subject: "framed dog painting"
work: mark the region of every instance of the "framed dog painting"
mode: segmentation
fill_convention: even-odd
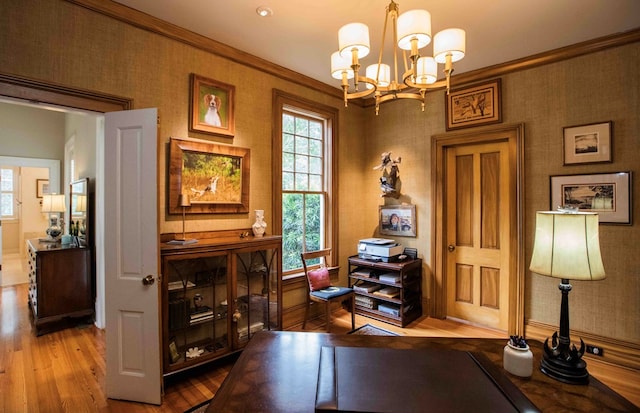
[[[234,107],[234,100],[235,88],[234,86],[200,76],[195,74],[191,74],[190,79],[190,98],[189,111],[190,121],[189,130],[192,132],[198,132],[233,137],[235,132]]]

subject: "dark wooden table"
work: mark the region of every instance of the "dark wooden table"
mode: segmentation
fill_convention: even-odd
[[[374,347],[385,347],[399,349],[446,349],[481,353],[519,389],[542,412],[638,412],[640,409],[592,376],[588,385],[573,385],[561,383],[541,373],[538,368],[542,352],[542,343],[529,341],[534,357],[534,370],[531,378],[521,378],[510,374],[502,369],[502,355],[506,341],[501,339],[464,339],[325,334],[319,333],[264,331],[255,335],[244,350],[206,411],[209,412],[314,412],[321,346]],[[365,377],[362,385],[366,385]]]

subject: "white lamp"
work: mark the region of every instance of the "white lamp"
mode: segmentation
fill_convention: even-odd
[[[542,275],[562,279],[559,288],[562,293],[559,337],[556,331],[552,337],[552,348],[548,344],[549,339],[545,340],[543,357],[540,368],[543,373],[560,381],[575,384],[588,384],[589,375],[586,369],[586,362],[581,358],[585,350],[585,343],[580,339],[581,346],[578,350],[570,341],[568,294],[572,287],[568,280],[594,281],[605,279],[605,274],[600,251],[598,229],[598,215],[594,213],[537,212],[535,238],[530,268],[532,272]]]
[[[66,207],[65,196],[62,194],[44,194],[43,197],[42,208],[42,212],[49,214],[49,226],[46,232],[49,238],[47,240],[51,242],[57,242],[60,238],[64,231],[64,219],[61,214],[66,211]]]

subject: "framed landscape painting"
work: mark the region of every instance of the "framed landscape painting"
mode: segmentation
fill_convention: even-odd
[[[568,127],[563,128],[563,143],[564,165],[605,162],[612,162],[611,139],[612,121],[600,123]]]

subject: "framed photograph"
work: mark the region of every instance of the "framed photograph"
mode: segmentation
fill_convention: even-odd
[[[563,127],[563,143],[564,165],[577,164],[607,162],[612,162],[611,139],[612,121],[578,126]]]
[[[234,103],[235,87],[221,82],[203,77],[195,74],[190,74],[190,94],[189,115],[190,119],[189,130],[193,132],[199,132],[230,137],[233,137],[235,132],[234,109]]]
[[[446,124],[446,130],[451,130],[501,122],[501,79],[496,79],[488,82],[454,90],[451,90],[449,94],[445,94]]]
[[[36,179],[36,197],[39,198],[43,198],[43,195],[49,193],[49,180],[47,179]]]
[[[551,210],[555,210],[559,206],[566,206],[577,207],[580,212],[598,212],[600,223],[621,224],[632,224],[631,187],[631,172],[625,172],[578,175],[550,176],[551,190]]]
[[[169,204],[167,209],[170,214],[182,214],[183,210],[179,202],[180,194],[189,195],[190,206],[186,208],[185,213],[247,213],[249,209],[249,181],[250,149],[214,144],[208,142],[194,141],[175,138],[171,138],[169,152]]]
[[[379,230],[380,234],[387,235],[403,236],[412,237],[416,237],[416,230],[415,205],[394,205],[390,206],[379,206]]]
[[[175,363],[176,362],[180,359],[180,355],[178,351],[176,343],[174,339],[171,339],[169,343],[169,352],[171,363]]]

